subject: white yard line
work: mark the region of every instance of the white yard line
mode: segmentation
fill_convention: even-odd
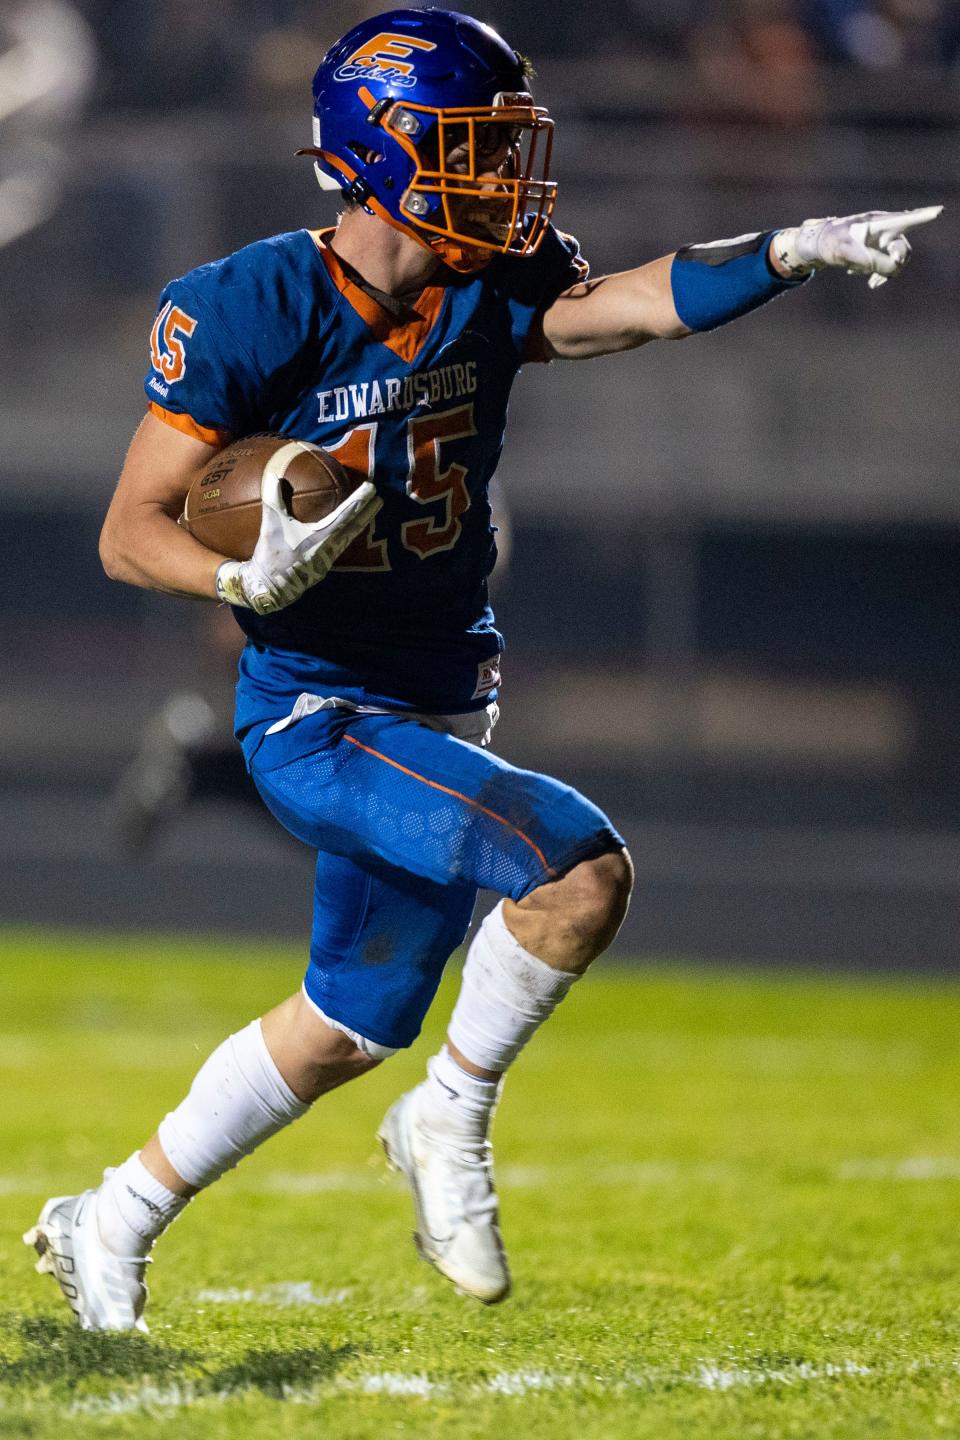
[[[0,1196],[10,1195],[14,1196],[21,1195],[50,1194],[54,1193],[49,1184],[42,1179],[36,1177],[11,1175],[7,1176],[0,1175]]]
[[[552,1186],[575,1183],[582,1188],[652,1187],[680,1183],[712,1183],[735,1180],[741,1168],[727,1163],[683,1162],[653,1160],[610,1164],[504,1164],[497,1167],[497,1184],[502,1190],[544,1190]],[[372,1193],[403,1190],[404,1180],[381,1167],[364,1170],[337,1169],[321,1172],[273,1172],[249,1181],[241,1175],[229,1183],[232,1190],[248,1194],[299,1196]],[[960,1179],[960,1156],[912,1156],[876,1158],[852,1158],[839,1163],[834,1175],[841,1181],[873,1180],[924,1181]],[[62,1181],[32,1176],[0,1175],[0,1196],[53,1193]]]
[[[537,1369],[499,1372],[481,1382],[435,1380],[420,1372],[373,1372],[353,1377],[337,1377],[313,1386],[283,1385],[279,1397],[286,1403],[310,1405],[336,1394],[384,1395],[415,1400],[446,1398],[467,1401],[487,1395],[514,1398],[559,1391],[620,1394],[633,1390],[650,1390],[667,1385],[692,1387],[718,1393],[770,1384],[791,1385],[850,1380],[877,1374],[876,1370],[849,1360],[815,1364],[808,1362],[771,1368],[704,1361],[685,1374],[667,1370],[654,1370],[624,1376],[574,1375]],[[78,1398],[71,1407],[71,1413],[90,1415],[115,1415],[225,1404],[231,1400],[258,1393],[253,1383],[220,1390],[207,1390],[200,1381],[160,1386],[148,1382],[127,1391]]]
[[[223,1304],[248,1303],[286,1307],[299,1306],[327,1307],[346,1303],[353,1292],[348,1288],[322,1292],[315,1291],[310,1281],[280,1282],[266,1286],[258,1290],[233,1288],[200,1290],[195,1298],[200,1303]]]
[[[735,1177],[736,1169],[729,1165],[651,1160],[609,1164],[507,1164],[497,1167],[497,1185],[504,1190],[545,1190],[552,1186],[575,1184],[582,1188],[648,1187],[684,1183],[712,1183]],[[403,1191],[406,1182],[379,1164],[365,1169],[336,1169],[320,1172],[272,1172],[247,1180],[242,1173],[227,1183],[234,1192],[257,1195],[309,1196],[327,1194],[370,1194],[385,1191]],[[24,1175],[0,1175],[0,1196],[61,1193],[66,1187],[62,1178]],[[903,1162],[907,1164],[938,1163],[957,1167],[949,1175],[960,1174],[960,1161],[941,1162]],[[869,1165],[887,1165],[895,1162],[863,1162]],[[862,1178],[857,1174],[842,1174],[840,1178]],[[934,1178],[926,1175],[912,1175],[899,1178]]]
[[[653,1186],[683,1182],[711,1183],[730,1178],[736,1173],[732,1166],[718,1164],[696,1163],[680,1164],[668,1161],[652,1160],[603,1165],[503,1164],[496,1168],[497,1184],[502,1189],[542,1189],[554,1185],[574,1182],[588,1188],[613,1188],[631,1186]],[[247,1193],[304,1196],[327,1193],[371,1193],[384,1189],[403,1189],[404,1181],[382,1169],[344,1170],[310,1173],[274,1172],[256,1180],[245,1181],[238,1177],[237,1188]]]
[[[755,1386],[772,1383],[789,1385],[807,1381],[869,1375],[873,1373],[870,1368],[850,1361],[838,1365],[828,1362],[817,1367],[805,1361],[789,1367],[753,1370],[746,1368],[701,1364],[691,1380],[701,1388],[718,1391],[724,1391],[741,1386]]]
[[[837,1170],[837,1178],[841,1180],[871,1180],[924,1181],[950,1179],[960,1179],[960,1157],[950,1156],[913,1156],[902,1158],[867,1158],[851,1159],[841,1163]]]
[[[409,1396],[425,1398],[449,1392],[450,1387],[444,1382],[436,1382],[421,1374],[406,1374],[395,1372],[383,1372],[366,1375],[353,1382],[345,1380],[334,1387],[340,1389],[355,1390],[365,1394],[385,1394],[393,1396]]]
[[[174,1384],[162,1387],[147,1383],[128,1391],[112,1392],[104,1396],[87,1396],[76,1399],[69,1408],[69,1413],[95,1416],[129,1414],[150,1411],[167,1411],[195,1404],[206,1398],[194,1383]],[[225,1402],[230,1396],[224,1393],[218,1398]]]
[[[1,1033],[0,1038],[0,1068],[5,1069],[31,1068],[42,1062],[47,1052],[36,1039],[29,1036],[15,1033]]]
[[[731,1164],[653,1160],[599,1165],[504,1164],[497,1167],[497,1184],[503,1190],[542,1189],[574,1182],[582,1188],[652,1187],[680,1183],[713,1183],[737,1179],[740,1168]],[[228,1183],[233,1190],[247,1194],[299,1196],[372,1193],[403,1190],[404,1180],[383,1168],[364,1170],[337,1169],[323,1172],[273,1172],[249,1181],[240,1176]],[[960,1179],[960,1156],[912,1156],[876,1158],[852,1158],[839,1163],[834,1174],[840,1180],[936,1181]],[[0,1196],[31,1195],[55,1192],[64,1181],[36,1176],[0,1175]]]
[[[328,1172],[306,1173],[273,1172],[258,1180],[245,1181],[239,1177],[236,1187],[248,1193],[305,1196],[326,1193],[361,1193],[377,1191],[385,1186],[390,1187],[394,1185],[393,1177],[384,1170],[366,1172],[345,1170],[333,1170]]]
[[[512,1372],[500,1372],[489,1379],[483,1388],[493,1394],[508,1396],[520,1396],[534,1392],[550,1391],[573,1388],[575,1382],[572,1376],[553,1373],[539,1370]]]

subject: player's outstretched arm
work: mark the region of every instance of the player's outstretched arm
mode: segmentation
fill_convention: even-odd
[[[669,281],[674,255],[669,255],[634,269],[579,282],[561,294],[542,316],[542,334],[546,359],[579,359],[636,348],[654,339],[680,339],[692,333],[678,315]]]
[[[636,269],[579,283],[561,294],[542,316],[542,351],[544,358],[580,359],[635,348],[655,339],[675,339],[715,328],[750,311],[803,282],[817,269],[834,268],[868,276],[872,288],[899,274],[909,259],[910,246],[905,233],[938,217],[943,206],[934,206],[896,212],[871,211],[849,216],[804,221],[801,226],[690,246]]]

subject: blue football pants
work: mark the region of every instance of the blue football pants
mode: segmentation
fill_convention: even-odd
[[[326,1015],[378,1044],[398,1048],[412,1044],[438,986],[446,959],[465,937],[479,888],[518,900],[588,858],[619,848],[623,842],[601,811],[573,789],[543,775],[513,767],[489,752],[399,715],[359,715],[342,711],[322,711],[299,720],[278,745],[268,734],[251,760],[251,774],[268,808],[291,833],[318,851],[311,957],[305,979],[306,994]]]

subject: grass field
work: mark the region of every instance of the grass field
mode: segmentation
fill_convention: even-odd
[[[960,987],[733,973],[686,967],[599,970],[581,986],[515,1068],[496,1125],[498,1170],[517,1293],[492,1311],[461,1298],[413,1255],[408,1198],[378,1161],[372,1135],[389,1100],[417,1077],[453,995],[441,995],[436,1022],[416,1049],[332,1097],[194,1204],[160,1244],[152,1273],[151,1336],[86,1335],[75,1329],[52,1280],[35,1275],[20,1238],[46,1195],[81,1189],[148,1135],[215,1042],[296,986],[301,962],[296,952],[156,939],[130,941],[7,933],[0,941],[5,980],[0,1039],[0,1267],[0,1437],[185,1435],[194,1440],[299,1436],[590,1437],[619,1440],[960,1436]]]

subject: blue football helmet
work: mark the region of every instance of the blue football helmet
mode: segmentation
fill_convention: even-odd
[[[318,181],[324,189],[338,189],[387,223],[418,240],[452,268],[467,274],[480,269],[498,253],[528,256],[537,249],[556,201],[556,183],[549,178],[553,123],[528,92],[526,64],[492,28],[468,16],[439,9],[394,9],[357,25],[329,50],[314,78],[314,147],[298,153],[313,154]]]

